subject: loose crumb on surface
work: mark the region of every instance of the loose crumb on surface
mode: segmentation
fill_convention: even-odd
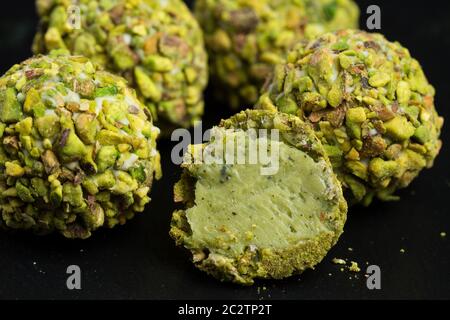
[[[352,252],[353,250],[354,249],[350,247],[349,246],[348,251]]]
[[[352,272],[359,272],[362,270],[359,267],[357,262],[351,261],[351,266],[350,264],[349,270]]]
[[[441,232],[440,235],[442,238],[446,237],[446,232]]]
[[[400,251],[400,253],[405,253],[406,252],[405,249],[401,248]]]
[[[345,265],[346,263],[347,262],[343,259],[337,258],[333,258],[332,262],[335,264]]]

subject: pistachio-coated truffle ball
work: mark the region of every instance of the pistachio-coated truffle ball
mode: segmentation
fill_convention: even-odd
[[[393,194],[397,189],[407,187],[423,168],[431,167],[441,147],[440,133],[444,118],[438,116],[434,104],[435,90],[429,83],[418,61],[412,58],[408,50],[396,42],[389,42],[382,35],[351,30],[344,30],[333,33],[328,33],[315,40],[301,42],[288,54],[287,63],[278,65],[274,75],[265,88],[257,107],[265,109],[275,109],[300,116],[311,124],[324,145],[336,171],[352,203],[359,202],[368,205],[375,196],[382,200],[398,199]]]
[[[180,0],[155,1],[151,0],[111,0],[105,1],[83,0],[37,0],[37,7],[40,18],[39,30],[36,36],[33,48],[35,53],[46,53],[54,49],[67,49],[73,54],[86,56],[109,71],[116,73],[126,78],[144,103],[151,111],[155,121],[165,134],[170,133],[170,129],[181,126],[188,127],[201,118],[204,106],[203,91],[207,83],[207,57],[204,47],[202,32],[186,5]]]
[[[210,70],[212,78],[218,97],[227,102],[234,108],[252,107],[257,100],[259,91],[268,75],[272,72],[273,66],[283,60],[289,48],[295,43],[304,38],[311,38],[328,31],[333,31],[345,28],[354,28],[358,27],[359,9],[352,0],[206,0],[197,0],[195,4],[195,13],[205,34],[205,40],[210,59]]]
[[[124,223],[138,212],[142,212],[150,199],[148,195],[154,176],[160,177],[159,154],[156,149],[156,139],[160,129],[153,126],[150,113],[137,99],[134,91],[126,86],[125,79],[100,70],[85,57],[61,55],[55,52],[48,56],[37,56],[12,67],[0,80],[0,227],[8,229],[26,229],[42,234],[55,230],[69,238],[88,238],[98,227],[111,227]]]

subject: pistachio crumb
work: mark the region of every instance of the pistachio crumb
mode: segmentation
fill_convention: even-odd
[[[354,272],[359,272],[362,270],[359,267],[357,262],[351,261],[351,264],[349,268],[349,271]]]
[[[333,258],[332,262],[335,264],[344,265],[346,264],[346,261],[343,259],[337,258]]]

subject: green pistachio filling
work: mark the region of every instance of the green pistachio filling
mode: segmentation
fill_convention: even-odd
[[[439,117],[434,106],[434,89],[428,82],[419,64],[400,44],[387,41],[382,35],[350,30],[326,34],[313,41],[298,43],[288,55],[287,62],[276,67],[275,73],[263,90],[256,108],[281,111],[297,115],[312,125],[323,144],[341,181],[348,192],[348,199],[353,203],[358,202],[368,205],[375,196],[382,200],[394,200],[398,198],[393,193],[398,189],[408,186],[424,167],[431,167],[441,147],[440,133],[444,119]]]
[[[210,69],[216,85],[218,95],[229,102],[233,108],[251,107],[258,97],[259,91],[268,75],[272,72],[274,65],[283,61],[290,47],[300,40],[313,38],[322,33],[347,28],[356,28],[358,24],[359,11],[355,3],[351,0],[300,0],[296,1],[288,0],[246,0],[242,1],[230,0],[196,0],[195,5],[195,13],[205,34],[205,42],[210,58]]]
[[[227,165],[207,164],[188,168],[190,174],[197,179],[195,190],[196,205],[185,212],[192,231],[192,235],[187,244],[191,246],[208,248],[212,254],[230,255],[231,258],[235,258],[243,253],[246,247],[251,246],[262,248],[283,248],[313,238],[321,233],[331,232],[323,221],[322,213],[330,211],[329,194],[334,182],[328,174],[325,161],[317,163],[304,152],[281,142],[271,142],[278,145],[279,155],[279,171],[273,175],[261,175],[261,164],[236,164]],[[226,133],[225,139],[233,139],[237,136],[248,138],[244,131],[234,133]],[[259,144],[260,138],[254,143]],[[297,171],[296,175],[291,173]]]
[[[165,129],[180,126],[187,127],[200,119],[203,113],[203,99],[202,94],[207,82],[207,57],[205,52],[201,30],[189,10],[181,0],[154,1],[150,0],[121,0],[101,1],[81,0],[77,1],[37,0],[37,7],[40,18],[39,31],[36,36],[33,48],[35,53],[47,53],[54,49],[65,49],[74,54],[84,55],[96,63],[115,73],[125,77],[136,90],[140,98],[152,113],[154,119]],[[76,6],[79,10],[79,18],[71,17],[70,6]],[[112,88],[105,88],[97,93],[106,96]]]
[[[87,58],[79,56],[66,56],[55,52],[49,56],[37,56],[12,67],[0,80],[0,132],[0,226],[13,229],[30,229],[38,233],[47,233],[55,229],[68,238],[85,238],[90,236],[92,231],[102,226],[112,227],[124,223],[138,212],[142,212],[146,203],[150,201],[148,195],[154,175],[160,176],[159,154],[156,149],[156,139],[159,133],[132,90],[126,86],[125,79],[97,69]]]

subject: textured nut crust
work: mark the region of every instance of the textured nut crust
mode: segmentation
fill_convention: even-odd
[[[229,119],[221,122],[220,126],[226,128],[239,128],[245,130],[249,128],[276,128],[280,130],[280,135],[285,142],[305,152],[315,160],[322,159],[326,161],[335,186],[333,201],[333,211],[329,215],[329,220],[324,222],[331,232],[321,234],[316,238],[300,242],[294,246],[280,249],[266,248],[255,251],[248,248],[238,259],[215,254],[208,254],[207,248],[189,247],[188,240],[192,232],[186,217],[185,210],[195,205],[195,196],[194,192],[196,180],[185,169],[180,180],[174,187],[175,202],[181,202],[185,205],[186,209],[175,211],[172,218],[170,234],[178,246],[182,246],[191,251],[195,265],[200,269],[223,281],[229,281],[246,285],[252,285],[255,278],[270,278],[279,279],[300,273],[306,269],[312,268],[321,261],[328,251],[337,241],[342,232],[346,220],[347,206],[342,194],[340,184],[332,172],[330,163],[319,140],[315,136],[313,130],[299,119],[297,117],[281,113],[275,113],[258,110],[245,110]]]
[[[313,41],[299,43],[288,55],[288,62],[277,66],[274,76],[267,82],[256,108],[279,111],[297,115],[312,125],[322,142],[339,177],[348,193],[347,199],[352,203],[370,204],[374,196],[386,201],[398,199],[393,194],[397,189],[407,187],[423,168],[431,167],[441,147],[440,133],[444,119],[439,117],[434,106],[434,89],[428,82],[419,63],[409,55],[409,51],[396,42],[389,42],[382,35],[350,30],[326,34]]]
[[[357,6],[352,0],[255,0],[247,1],[225,0],[196,0],[195,5],[195,14],[205,34],[205,41],[210,59],[210,69],[217,96],[221,101],[225,100],[234,108],[244,109],[253,106],[257,99],[259,91],[275,65],[283,60],[290,47],[298,41],[305,38],[313,38],[322,33],[347,28],[357,28],[359,13]]]

